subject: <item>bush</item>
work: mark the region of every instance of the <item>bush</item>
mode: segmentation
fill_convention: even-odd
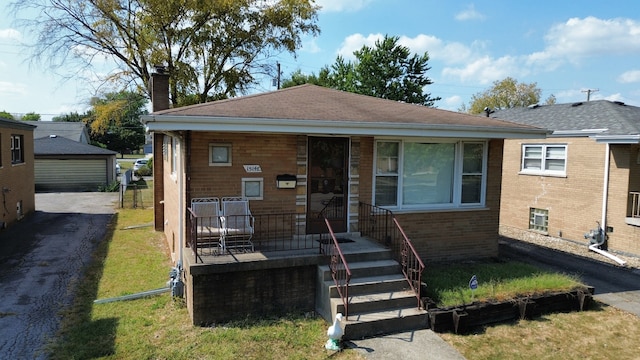
[[[134,175],[139,176],[151,176],[152,174],[152,169],[149,167],[145,165],[146,166],[143,166],[136,171]]]
[[[120,186],[120,182],[119,181],[115,181],[107,185],[103,185],[98,187],[98,191],[101,192],[115,192],[119,191]]]

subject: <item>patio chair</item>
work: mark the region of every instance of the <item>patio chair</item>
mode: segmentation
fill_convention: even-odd
[[[216,197],[208,197],[204,198],[193,198],[191,202],[191,209],[195,216],[193,225],[196,248],[201,248],[205,247],[217,249],[221,244],[224,231],[223,219],[220,212],[220,200]]]
[[[222,241],[222,245],[223,251],[233,250],[242,251],[254,251],[254,247],[251,240],[254,233],[254,224],[255,220],[250,211],[248,199],[241,197],[222,197],[222,216],[224,219],[224,235]]]

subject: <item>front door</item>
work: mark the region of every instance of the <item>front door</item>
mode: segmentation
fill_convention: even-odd
[[[347,219],[348,189],[347,172],[348,138],[337,138],[309,137],[308,150],[309,165],[307,203],[307,233],[314,234],[327,232],[322,214],[326,215],[335,233],[347,232]]]

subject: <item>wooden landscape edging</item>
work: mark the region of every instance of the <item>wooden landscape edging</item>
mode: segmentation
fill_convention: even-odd
[[[491,302],[473,303],[469,305],[446,308],[434,308],[428,310],[430,327],[434,332],[453,332],[457,334],[467,333],[475,328],[487,325],[512,321],[520,319],[531,319],[546,314],[560,312],[582,311],[589,308],[593,299],[594,287],[586,287],[566,292],[557,292],[517,298],[501,302]]]

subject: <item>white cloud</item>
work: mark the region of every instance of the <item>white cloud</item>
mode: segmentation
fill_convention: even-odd
[[[552,57],[564,57],[574,61],[581,57],[605,55],[609,56],[619,54],[640,53],[640,22],[630,19],[617,18],[613,19],[600,19],[593,17],[587,17],[583,19],[577,18],[571,18],[564,23],[553,26],[544,37],[548,45],[544,51]]]
[[[307,41],[303,41],[301,51],[314,54],[317,53],[321,52],[321,48],[317,45],[316,40],[312,38]]]
[[[345,39],[336,53],[341,56],[347,60],[354,60],[353,52],[360,49],[365,45],[371,47],[375,47],[375,42],[384,38],[384,35],[380,34],[370,34],[366,37],[361,34],[358,33],[347,36]]]
[[[447,97],[442,99],[442,102],[436,104],[439,106],[437,107],[447,110],[457,111],[461,106],[464,102],[462,98],[457,95],[453,95],[455,96]]]
[[[474,4],[469,4],[466,9],[460,12],[455,15],[455,19],[459,21],[476,20],[484,20],[485,16],[479,12],[475,10],[475,8]]]
[[[450,67],[445,67],[442,72],[443,76],[454,77],[463,82],[477,82],[481,84],[488,84],[496,80],[502,79],[508,76],[518,77],[527,75],[530,72],[520,67],[521,58],[509,56],[505,56],[495,59],[488,56],[484,56],[476,59],[463,66],[458,68]]]
[[[15,83],[3,81],[0,81],[0,96],[5,97],[22,97],[27,95],[27,85],[20,83]]]
[[[640,82],[640,70],[632,70],[623,73],[618,77],[617,81],[621,83],[631,83]]]
[[[368,5],[374,1],[372,0],[347,0],[349,1],[341,0],[317,0],[315,3],[321,7],[320,11],[325,12],[352,12],[360,10]]]
[[[10,28],[6,29],[0,29],[0,39],[5,40],[13,40],[20,41],[22,37],[20,32],[14,29]]]

